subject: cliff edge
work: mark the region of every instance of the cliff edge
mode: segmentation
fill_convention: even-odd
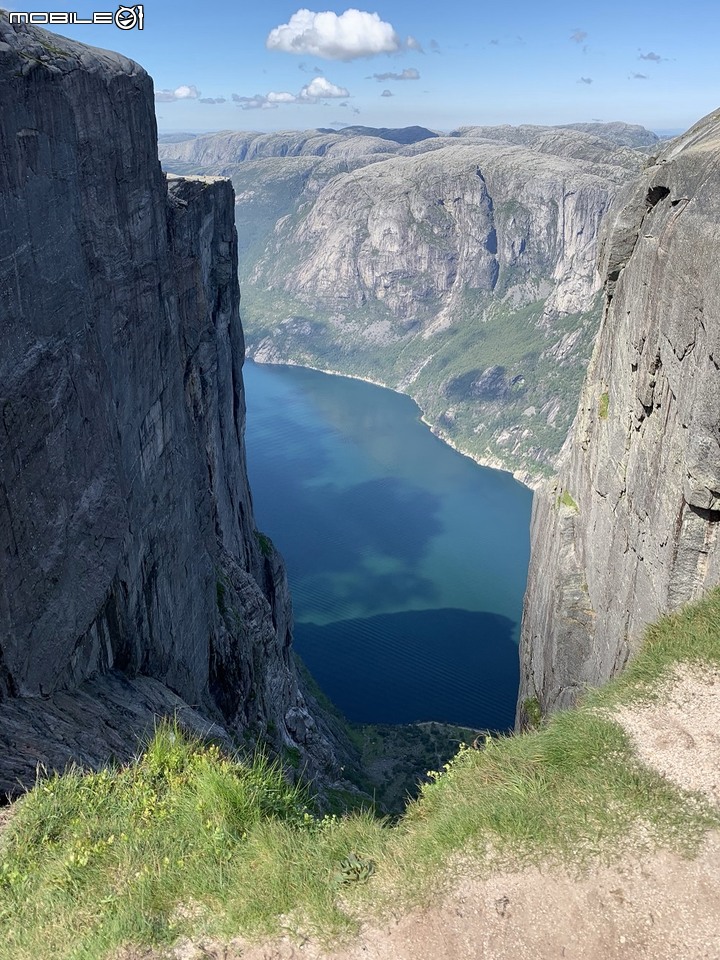
[[[606,220],[598,258],[605,286],[604,314],[573,427],[564,448],[557,480],[535,496],[532,524],[532,552],[522,629],[519,722],[526,721],[524,704],[536,697],[542,712],[570,705],[585,686],[599,684],[620,669],[637,645],[647,623],[697,597],[720,580],[718,525],[720,518],[720,324],[720,272],[716,255],[720,241],[720,112],[714,112],[670,144],[650,164]]]
[[[91,764],[130,754],[157,714],[180,712],[189,725],[224,737],[241,734],[300,749],[310,773],[333,771],[332,746],[307,709],[290,656],[291,610],[282,561],[255,526],[244,458],[243,336],[238,313],[237,248],[232,185],[218,178],[166,179],[158,163],[152,81],[142,68],[121,56],[32,28],[11,25],[0,13],[0,395],[0,793],[13,792],[35,778],[36,765],[62,766],[70,759]]]

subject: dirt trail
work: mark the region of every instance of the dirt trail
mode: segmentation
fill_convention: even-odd
[[[219,960],[488,960],[686,960],[720,960],[720,833],[711,833],[696,859],[688,860],[667,851],[643,853],[616,866],[593,865],[585,874],[562,868],[529,868],[461,882],[454,892],[435,905],[413,911],[382,926],[366,926],[353,944],[329,954],[310,941],[301,946],[285,941],[250,947],[239,942],[223,947],[187,944],[173,951],[177,960],[199,960],[210,957]],[[715,803],[720,803],[720,672],[681,670],[653,704],[623,708],[616,716],[632,738],[641,759],[684,788],[703,792]]]

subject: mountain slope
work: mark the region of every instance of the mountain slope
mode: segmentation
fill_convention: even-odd
[[[567,432],[596,327],[599,283],[594,268],[599,223],[619,189],[646,162],[640,154],[594,133],[543,127],[469,128],[403,145],[358,131],[218,135],[159,145],[165,167],[183,172],[202,169],[231,175],[237,192],[243,310],[250,356],[265,362],[297,362],[376,380],[414,396],[434,430],[479,460],[507,467],[531,482],[549,470]]]

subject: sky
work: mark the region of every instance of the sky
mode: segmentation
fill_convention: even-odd
[[[541,124],[620,120],[663,132],[680,132],[720,105],[720,3],[716,0],[606,0],[602,2],[445,0],[431,4],[398,0],[328,6],[326,0],[309,8],[270,0],[147,0],[143,6],[143,29],[122,30],[109,23],[50,28],[89,44],[119,51],[142,64],[154,78],[159,132],[199,132],[225,129],[266,131],[356,125],[397,127],[416,124],[447,132],[461,125],[536,123]],[[116,11],[118,5],[104,0],[47,0],[30,8],[26,0],[1,3],[15,11],[72,11],[85,18],[95,11]]]

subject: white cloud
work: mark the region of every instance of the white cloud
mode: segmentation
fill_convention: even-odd
[[[169,102],[188,99],[198,99],[200,95],[200,91],[193,85],[182,85],[174,90],[163,89],[155,92],[155,100],[158,102]]]
[[[393,93],[388,89],[384,89],[381,94],[382,97],[392,97]]]
[[[416,38],[411,35],[409,35],[406,40],[406,44],[405,45],[408,50],[413,50],[420,53],[424,53],[424,50],[421,44]]]
[[[345,88],[333,84],[324,77],[316,77],[300,91],[299,97],[303,99],[340,98],[344,98],[349,96],[349,91]]]
[[[345,98],[350,95],[348,90],[332,83],[324,77],[316,77],[301,89],[298,94],[283,91],[279,92],[271,91],[266,94],[257,94],[251,97],[246,97],[233,93],[232,98],[243,110],[258,109],[275,109],[284,104],[309,104],[328,99]]]
[[[317,12],[302,8],[293,14],[288,22],[271,30],[266,40],[267,49],[297,54],[317,56],[325,59],[346,61],[380,54],[397,52],[402,46],[401,40],[390,23],[383,21],[377,13],[371,13],[351,8],[339,15],[331,11]]]

